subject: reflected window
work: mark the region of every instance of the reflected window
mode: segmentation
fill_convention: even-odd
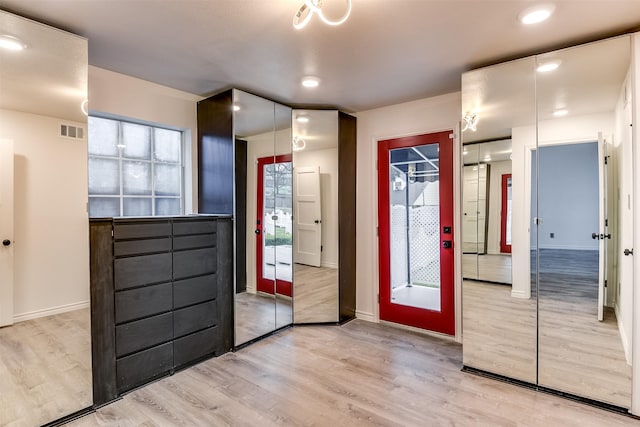
[[[183,214],[183,132],[175,130],[101,117],[90,116],[88,120],[89,137],[88,141],[89,217],[146,216],[177,215]]]

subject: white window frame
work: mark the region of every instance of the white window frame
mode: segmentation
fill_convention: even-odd
[[[92,118],[109,120],[117,122],[118,128],[117,144],[118,148],[118,155],[114,156],[96,155],[90,154],[88,149],[88,159],[98,159],[117,160],[119,172],[119,194],[88,194],[88,200],[90,205],[91,198],[119,198],[119,217],[134,217],[131,215],[124,215],[124,199],[129,198],[143,198],[151,200],[151,216],[156,216],[156,199],[179,199],[180,212],[175,215],[184,215],[185,209],[185,143],[186,133],[183,129],[179,129],[164,125],[153,123],[138,121],[132,119],[98,114],[88,114]],[[122,155],[124,151],[121,147],[123,145],[123,123],[146,126],[151,128],[150,136],[151,152],[150,159],[129,158]],[[123,167],[123,161],[133,161],[151,164],[151,195],[125,195],[123,191],[124,186]],[[180,132],[180,157],[178,162],[159,161],[154,159],[155,136],[154,128]],[[156,196],[155,191],[155,164],[160,164],[179,165],[180,177],[180,192],[179,196]]]

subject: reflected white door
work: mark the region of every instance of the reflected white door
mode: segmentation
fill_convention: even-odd
[[[478,167],[477,166],[464,166],[463,183],[463,207],[464,211],[462,228],[463,240],[463,252],[473,253],[477,253],[478,235]]]
[[[294,198],[295,202],[294,214],[295,234],[294,243],[295,247],[294,262],[307,265],[321,267],[321,233],[322,229],[321,218],[320,174],[319,167],[296,167],[294,170],[294,190],[295,194]]]
[[[599,237],[599,266],[598,291],[598,320],[602,321],[604,317],[604,307],[607,299],[605,283],[607,275],[607,242],[609,234],[607,224],[607,178],[606,145],[601,132],[598,136],[598,165],[599,187]]]
[[[0,139],[0,243],[0,286],[0,326],[5,326],[13,323],[13,249],[13,194],[14,164],[13,141],[5,139]]]

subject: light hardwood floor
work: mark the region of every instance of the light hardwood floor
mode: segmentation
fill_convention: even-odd
[[[243,349],[205,362],[128,394],[124,398],[69,424],[74,427],[95,426],[221,426],[458,426],[638,426],[637,420],[564,399],[460,371],[461,361],[460,346],[450,341],[355,319],[343,326],[316,326],[294,327]]]
[[[0,328],[0,426],[23,427],[34,427],[49,422],[92,405],[90,326],[89,309],[83,309],[65,313],[17,323],[11,326]]]
[[[242,344],[269,333],[274,330],[292,323],[292,310],[290,298],[279,295],[277,299],[272,295],[260,293],[243,292],[235,295],[235,345]]]
[[[338,273],[338,268],[318,267],[314,267],[296,263],[294,267],[293,296],[293,319],[296,324],[307,323],[338,322],[339,318],[338,308],[339,304],[338,300],[339,296]]]

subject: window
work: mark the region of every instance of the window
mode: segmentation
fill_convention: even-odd
[[[138,216],[178,215],[183,213],[182,157],[183,133],[179,131],[112,119],[90,116],[88,120],[89,139],[88,137],[89,217]]]

